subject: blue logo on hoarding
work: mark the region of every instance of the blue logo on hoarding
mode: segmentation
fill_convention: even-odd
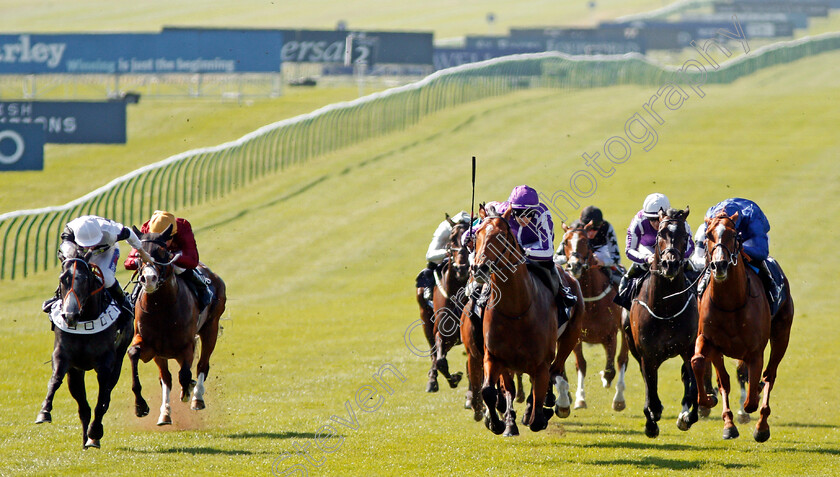
[[[38,125],[28,125],[19,124],[15,125],[0,125],[0,171],[43,170],[43,162],[44,130]]]
[[[46,143],[88,143],[121,144],[126,142],[126,103],[121,101],[117,102],[78,102],[68,101],[60,102],[34,101],[30,102],[10,101],[0,101],[0,128],[10,125],[38,125],[44,130]]]

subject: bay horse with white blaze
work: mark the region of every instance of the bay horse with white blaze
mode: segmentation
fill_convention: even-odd
[[[213,301],[199,314],[197,299],[184,281],[176,275],[173,264],[178,257],[167,250],[166,242],[171,238],[172,226],[163,232],[142,234],[134,227],[135,233],[140,237],[143,247],[153,259],[155,263],[144,263],[139,270],[141,289],[135,308],[135,335],[128,352],[132,367],[133,387],[135,398],[135,414],[141,418],[149,413],[149,408],[142,396],[138,372],[138,361],[147,362],[153,358],[158,367],[162,392],[162,401],[158,425],[171,424],[169,397],[172,386],[172,376],[168,369],[167,359],[176,359],[180,365],[179,380],[181,387],[181,402],[188,402],[194,387],[191,409],[196,410],[204,409],[204,383],[209,373],[209,358],[215,347],[219,329],[219,321],[226,305],[226,290],[224,282],[203,264],[198,265],[210,279],[215,291]],[[201,339],[201,351],[197,366],[197,381],[193,381],[191,371],[196,345],[196,334]]]
[[[706,219],[706,262],[713,275],[700,300],[699,308],[700,320],[692,364],[696,376],[700,376],[709,362],[713,364],[717,373],[723,405],[722,417],[724,421],[723,438],[728,439],[739,437],[729,405],[730,381],[722,357],[727,356],[743,361],[746,366],[748,378],[747,396],[743,406],[745,413],[751,413],[760,408],[760,416],[753,434],[755,441],[764,442],[769,439],[770,394],[775,384],[778,367],[787,349],[794,311],[788,280],[784,280],[785,295],[777,314],[771,317],[769,303],[765,297],[763,284],[755,271],[747,266],[736,225],[739,216],[737,212],[732,216],[722,213],[715,217]],[[708,395],[702,393],[697,397],[701,405],[711,407],[714,403]],[[769,361],[762,374],[764,351],[769,341],[770,347]],[[759,404],[759,389],[763,392],[763,398]],[[759,382],[763,377],[763,390]]]
[[[685,223],[690,209],[681,210],[670,209],[666,212],[659,210],[660,221],[654,248],[654,256],[649,275],[644,279],[637,296],[633,300],[629,314],[625,314],[623,328],[630,351],[639,363],[646,390],[644,413],[646,421],[645,430],[646,437],[655,438],[660,434],[658,425],[663,409],[658,393],[658,370],[662,363],[668,359],[677,356],[682,358],[681,378],[684,386],[682,410],[677,419],[677,427],[685,432],[698,420],[697,383],[704,383],[702,372],[697,381],[691,371],[691,362],[698,325],[697,300],[692,286],[686,278],[685,273],[686,260],[685,255],[690,237]]]
[[[52,376],[49,382],[47,395],[36,420],[38,424],[52,421],[51,414],[54,396],[66,374],[69,391],[78,404],[78,412],[82,425],[83,448],[100,447],[100,441],[104,434],[102,420],[109,407],[112,391],[119,379],[126,350],[132,338],[132,322],[127,316],[120,317],[120,310],[105,290],[101,272],[89,264],[90,252],[80,258],[77,254],[66,257],[62,264],[59,288],[60,301],[54,303],[51,312],[55,337],[52,359]],[[87,402],[85,386],[85,373],[89,370],[96,370],[99,387],[99,392],[92,422],[90,407]]]
[[[621,411],[626,407],[624,396],[625,384],[625,376],[628,360],[628,347],[621,330],[621,308],[613,301],[616,291],[604,269],[597,265],[590,241],[598,233],[591,222],[584,224],[576,220],[571,226],[562,225],[565,232],[562,242],[564,254],[568,259],[565,267],[579,283],[583,296],[584,309],[581,326],[581,341],[574,350],[578,379],[575,403],[575,409],[586,408],[584,381],[587,369],[587,363],[583,354],[583,342],[602,345],[605,351],[606,363],[604,370],[600,372],[603,387],[608,389],[616,375],[615,362],[618,338],[622,339],[618,353],[618,379],[612,405],[614,410]]]
[[[509,225],[510,208],[501,216],[491,207],[480,207],[481,224],[476,231],[475,260],[471,268],[472,279],[478,284],[490,286],[489,300],[484,312],[482,327],[484,340],[482,397],[486,407],[488,426],[493,433],[509,436],[518,435],[513,406],[515,384],[511,373],[518,372],[526,373],[531,377],[532,391],[529,400],[534,407],[526,423],[535,432],[545,429],[552,412],[543,407],[550,384],[552,366],[557,356],[557,311],[553,291],[527,269],[522,250]],[[498,394],[495,386],[501,381],[505,401],[504,424],[496,413]],[[564,360],[577,343],[577,335],[574,343],[565,350]]]

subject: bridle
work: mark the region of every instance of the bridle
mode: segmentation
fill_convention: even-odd
[[[504,224],[502,228],[504,232],[502,239],[504,243],[504,248],[497,256],[495,260],[485,260],[482,265],[487,265],[490,276],[500,271],[515,271],[518,266],[525,262],[525,256],[518,242],[512,232],[510,226],[504,217],[497,215],[488,215],[486,219],[493,219],[498,218]],[[495,311],[501,315],[515,320],[523,316],[529,311],[533,304],[533,300],[528,300],[528,305],[522,312],[511,315],[504,313],[497,309]],[[471,268],[471,274],[474,275],[479,272],[479,265],[473,264]],[[505,266],[499,266],[498,262],[502,261],[504,258]],[[485,241],[485,250],[489,245]],[[512,260],[509,255],[514,255]],[[482,253],[483,257],[486,254]]]
[[[159,282],[164,282],[170,278],[174,271],[171,265],[180,258],[180,253],[176,253],[169,261],[161,262],[153,259],[152,262],[143,262],[143,264],[139,270],[142,277],[142,272],[146,267],[151,266],[155,271]],[[159,240],[149,239],[145,239],[140,242],[147,243],[152,243],[159,246],[168,254],[170,254],[166,247],[165,243]],[[166,273],[168,269],[169,273]]]
[[[76,269],[79,263],[83,264],[94,277],[99,279],[100,286],[90,293],[86,300],[103,291],[104,289],[104,278],[101,269],[95,265],[89,263],[85,260],[81,258],[69,258],[63,263],[72,262],[71,281],[66,294],[62,298],[62,302],[66,301],[68,297],[72,295],[81,308],[83,302],[76,292]]]
[[[680,250],[673,246],[670,246],[663,249],[659,247],[659,240],[662,239],[668,241],[662,232],[667,229],[668,225],[671,223],[676,223],[678,227],[683,221],[678,219],[666,218],[661,221],[661,222],[657,231],[655,249],[660,261],[666,253],[672,253],[677,259],[680,270],[685,266],[686,259],[684,250]],[[654,269],[652,266],[649,272],[660,276],[664,276],[664,272],[658,268]]]
[[[729,216],[717,216],[715,219],[727,219],[732,223],[735,243],[734,251],[729,249],[723,242],[715,242],[713,248],[708,246],[711,241],[709,232],[713,227],[707,226],[706,245],[707,254],[706,259],[707,263],[711,263],[714,252],[717,248],[721,248],[728,254],[728,263],[734,267],[738,265],[739,257],[742,251],[742,244],[734,222]]]
[[[582,270],[585,271],[590,268],[590,261],[593,254],[593,250],[589,245],[589,239],[584,228],[578,227],[567,232],[562,242],[564,249],[568,241],[566,238],[573,234],[578,233],[578,240],[585,240],[586,242],[588,252],[584,255],[575,250],[568,254],[569,259],[573,257],[578,259],[579,263],[581,263]]]

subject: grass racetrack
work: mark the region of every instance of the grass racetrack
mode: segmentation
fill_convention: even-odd
[[[525,182],[546,193],[568,188],[569,176],[584,167],[581,153],[600,151],[608,138],[622,133],[625,121],[641,108],[656,88],[629,86],[584,90],[532,90],[472,103],[437,114],[406,131],[365,142],[273,176],[215,202],[177,213],[193,222],[202,258],[228,283],[228,306],[207,385],[207,410],[195,414],[173,398],[174,426],[160,430],[154,424],[160,396],[154,364],[141,365],[140,374],[152,414],[142,419],[134,418],[127,359],[106,417],[102,449],[82,452],[76,407],[64,385],[56,396],[52,424],[33,425],[49,378],[52,335],[38,304],[55,289],[54,271],[1,285],[0,314],[0,474],[175,474],[267,475],[300,464],[312,475],[621,475],[708,474],[837,475],[840,471],[840,418],[831,382],[840,347],[835,279],[840,262],[833,251],[840,210],[840,143],[835,132],[840,121],[840,53],[830,53],[767,69],[729,85],[705,87],[706,98],[691,96],[679,110],[664,112],[656,146],[648,153],[639,148],[583,202],[598,204],[620,235],[648,192],[665,192],[674,206],[692,206],[689,222],[695,229],[707,207],[726,197],[743,196],[759,202],[771,222],[771,251],[789,274],[796,310],[790,345],[773,393],[770,442],[757,445],[750,436],[750,425],[740,425],[741,439],[721,441],[720,406],[685,434],[675,427],[681,389],[677,359],[660,369],[660,392],[665,409],[656,441],[644,437],[643,388],[637,363],[631,359],[627,380],[627,410],[617,414],[608,408],[613,392],[597,386],[604,353],[589,347],[588,409],[574,411],[567,420],[552,419],[546,432],[509,439],[494,436],[462,409],[464,386],[432,395],[424,393],[428,360],[410,353],[403,334],[418,314],[412,288],[431,234],[444,213],[470,208],[469,156],[478,156],[477,201],[504,199],[512,187]],[[357,391],[376,382],[371,376],[387,362],[405,377],[404,382],[385,372],[385,380],[392,389],[375,412],[364,412],[354,403]],[[340,436],[316,443],[316,435],[324,424],[332,424]],[[459,347],[449,355],[455,371],[463,366]],[[88,398],[94,399],[96,386],[88,376]],[[419,329],[411,337],[422,343]]]

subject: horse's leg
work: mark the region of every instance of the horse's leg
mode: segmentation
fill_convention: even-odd
[[[36,419],[36,424],[51,422],[51,411],[53,407],[54,396],[62,383],[65,375],[67,374],[70,367],[69,360],[59,352],[59,344],[54,351],[52,357],[52,374],[48,384],[48,388],[46,397],[42,404],[42,408]]]
[[[574,408],[577,409],[586,408],[587,406],[585,399],[585,389],[584,384],[587,367],[587,363],[583,354],[581,341],[574,348],[575,365],[577,373],[577,388],[575,398],[575,403]]]
[[[533,380],[533,388],[532,392],[533,400],[533,409],[530,424],[530,431],[537,432],[546,429],[548,424],[548,416],[550,416],[550,410],[547,414],[544,410],[544,403],[549,384],[550,372],[550,365],[543,363],[536,370]]]
[[[759,442],[764,442],[770,438],[770,430],[768,420],[770,414],[769,395],[775,384],[778,367],[786,351],[788,344],[793,315],[793,305],[789,294],[786,301],[771,323],[770,345],[771,349],[767,367],[762,375],[765,385],[759,420],[754,431],[754,439]]]
[[[496,408],[498,394],[496,388],[501,372],[501,366],[490,356],[488,351],[485,349],[483,381],[481,393],[485,406],[485,426],[495,434],[501,434],[504,430],[504,424],[499,418]]]
[[[102,420],[110,405],[111,393],[117,382],[121,371],[121,360],[117,361],[113,355],[105,360],[96,368],[97,378],[99,389],[97,403],[94,409],[94,417],[88,430],[88,438],[84,446],[100,448],[100,441],[104,434],[104,429],[102,425]]]
[[[750,414],[744,410],[744,404],[747,398],[747,393],[746,384],[748,380],[749,371],[745,362],[741,360],[737,360],[737,370],[736,374],[740,389],[740,408],[737,413],[737,419],[739,423],[744,424],[749,423],[751,419]]]
[[[691,356],[688,352],[682,355],[683,363],[681,370],[681,377],[684,387],[684,394],[681,402],[682,410],[677,419],[677,427],[683,431],[687,431],[699,419],[698,414],[697,394],[698,390],[696,379],[694,378],[690,363]]]
[[[618,354],[618,379],[616,382],[616,391],[612,405],[614,411],[623,411],[626,407],[624,392],[626,388],[625,379],[625,375],[628,363],[628,348],[627,341],[622,331],[620,331],[615,334],[620,335],[621,343]]]
[[[141,345],[133,343],[128,352],[129,359],[131,364],[132,374],[132,390],[135,396],[135,415],[138,417],[143,417],[149,414],[150,409],[147,403],[142,396],[142,388],[139,377],[138,368],[138,363],[140,359],[141,351]],[[139,336],[135,336],[136,341]]]
[[[188,346],[179,360],[178,359],[180,367],[178,376],[181,389],[179,399],[184,403],[188,402],[196,382],[192,380],[191,368],[194,358],[196,340],[192,340],[194,341]],[[208,364],[208,371],[209,369],[209,362]]]
[[[555,408],[555,415],[560,418],[567,418],[570,414],[571,402],[569,388],[569,383],[564,372],[553,374],[553,380],[557,393]]]
[[[650,438],[656,438],[659,434],[659,428],[656,422],[660,420],[663,408],[660,400],[658,396],[658,369],[661,363],[655,360],[643,356],[640,365],[646,391],[645,404],[643,411],[646,419],[645,428],[645,435]]]
[[[616,335],[607,335],[607,336],[602,344],[605,350],[606,362],[604,370],[599,373],[601,378],[603,387],[605,388],[609,388],[616,374],[615,362],[616,348]]]
[[[88,428],[91,417],[91,410],[87,400],[85,386],[85,372],[79,369],[72,368],[67,371],[68,387],[71,395],[77,403],[78,407],[78,412],[82,425],[83,440],[82,438],[83,448],[87,447],[88,435]]]
[[[204,395],[205,389],[204,383],[209,374],[209,359],[215,348],[218,335],[219,324],[218,319],[214,319],[203,327],[199,332],[201,343],[201,350],[197,366],[197,381],[195,385],[191,406],[191,410],[201,410],[205,409]]]
[[[172,423],[171,417],[170,394],[172,387],[172,376],[168,368],[167,359],[155,356],[154,360],[159,369],[159,377],[161,388],[162,403],[161,403],[159,419],[157,423],[158,426],[167,425]]]
[[[763,353],[757,353],[744,361],[748,369],[747,397],[744,403],[744,412],[749,413],[755,412],[758,408],[759,402],[760,380],[761,371],[763,366]]]
[[[696,382],[705,382],[706,374],[709,369],[707,366],[714,362],[715,358],[719,353],[705,338],[702,334],[697,337],[695,345],[695,352],[691,360],[691,365],[695,378]],[[698,392],[698,402],[699,406],[709,409],[713,408],[717,403],[715,396],[708,393],[709,388],[702,392]]]
[[[436,366],[435,339],[434,326],[432,319],[434,311],[429,308],[423,295],[424,288],[417,288],[416,291],[417,300],[420,308],[420,315],[423,326],[424,334],[430,347],[431,368],[428,373],[429,380],[426,387],[426,392],[437,392],[439,389],[437,378],[438,372]]]
[[[714,366],[717,374],[719,387],[723,403],[722,418],[724,422],[723,439],[733,439],[739,437],[739,433],[733,421],[733,414],[730,408],[729,398],[731,389],[730,386],[730,378],[725,368],[722,354],[716,354],[713,361]]]
[[[758,442],[766,442],[770,437],[770,429],[768,421],[771,411],[769,403],[770,397],[770,393],[774,385],[774,382],[765,380],[765,385],[763,391],[763,397],[761,407],[759,411],[760,416],[753,433],[754,439]]]
[[[509,372],[502,373],[504,396],[506,402],[505,419],[505,429],[503,435],[506,437],[510,437],[520,435],[516,423],[516,415],[513,408],[515,384],[513,378]]]
[[[555,410],[555,414],[561,418],[567,418],[570,414],[571,400],[571,395],[569,391],[569,385],[565,371],[565,361],[579,343],[580,335],[580,322],[582,306],[579,302],[577,310],[568,323],[566,329],[557,341],[557,350],[555,360],[552,364],[550,373],[551,379],[555,385],[558,394],[556,399]]]
[[[523,382],[522,377],[522,373],[516,373],[516,387],[517,391],[516,396],[516,403],[520,403],[524,402],[526,398],[524,390]]]
[[[470,354],[468,354],[467,361],[467,369],[469,374],[470,388],[470,392],[467,398],[467,402],[474,412],[474,420],[477,422],[482,420],[484,416],[484,409],[480,387],[483,377],[482,366],[480,360]]]

